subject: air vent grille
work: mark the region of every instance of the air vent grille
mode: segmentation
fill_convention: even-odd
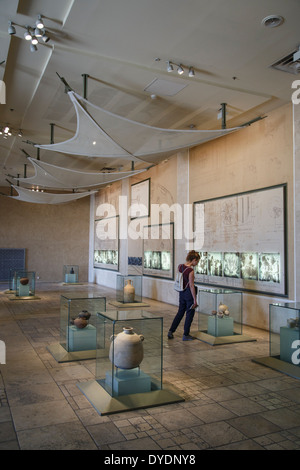
[[[293,74],[297,74],[300,73],[300,60],[294,60],[294,54],[298,51],[296,50],[286,56],[278,61],[271,65],[272,68]]]

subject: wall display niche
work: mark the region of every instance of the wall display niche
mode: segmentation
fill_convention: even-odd
[[[97,268],[119,271],[119,216],[114,217],[111,217],[95,220],[94,237],[94,267]]]
[[[151,225],[145,226],[143,236],[143,275],[168,279],[174,279],[174,223]]]
[[[195,281],[205,285],[234,288],[246,291],[263,293],[270,295],[287,296],[286,196],[286,184],[274,186],[223,197],[200,201],[194,203],[194,218],[195,250],[200,251],[200,261],[195,270]]]

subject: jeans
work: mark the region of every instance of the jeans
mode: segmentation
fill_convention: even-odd
[[[190,309],[194,303],[193,297],[189,287],[187,289],[179,293],[179,308],[170,328],[170,332],[175,332],[183,317],[186,311],[186,317],[184,325],[184,335],[187,336],[190,334],[190,329],[195,313],[195,309]]]

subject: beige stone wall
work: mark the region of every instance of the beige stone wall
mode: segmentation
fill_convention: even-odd
[[[264,119],[242,130],[190,150],[190,171],[189,175],[190,187],[190,202],[225,196],[275,185],[287,182],[288,247],[288,264],[289,298],[293,300],[294,292],[294,255],[293,160],[293,114],[291,105],[287,105],[272,112]],[[269,304],[275,301],[285,301],[285,299],[268,296],[248,294],[244,294],[244,323],[263,328],[268,330],[269,312]]]
[[[88,281],[89,235],[89,196],[71,203],[58,205],[32,204],[14,200],[4,196],[0,196],[0,248],[26,248],[26,268],[31,271],[35,271],[40,282],[52,281],[58,282],[63,280],[63,265],[75,264],[79,266],[79,281]]]

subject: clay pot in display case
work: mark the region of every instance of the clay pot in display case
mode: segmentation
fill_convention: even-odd
[[[27,285],[29,282],[29,278],[25,277],[24,278],[20,278],[20,284],[23,285]]]
[[[81,329],[85,328],[88,324],[89,323],[89,319],[91,315],[88,311],[84,310],[81,310],[83,311],[79,313],[77,318],[71,320],[71,324],[76,326],[77,328]]]
[[[111,344],[109,354],[109,358],[114,365],[118,368],[123,369],[131,369],[135,368],[139,366],[143,359],[143,343],[144,337],[135,333],[131,327],[124,327],[122,332],[116,335],[111,336]]]
[[[124,289],[124,303],[133,303],[135,298],[135,289],[133,285],[132,286],[132,281],[131,279],[127,279],[126,282]]]

